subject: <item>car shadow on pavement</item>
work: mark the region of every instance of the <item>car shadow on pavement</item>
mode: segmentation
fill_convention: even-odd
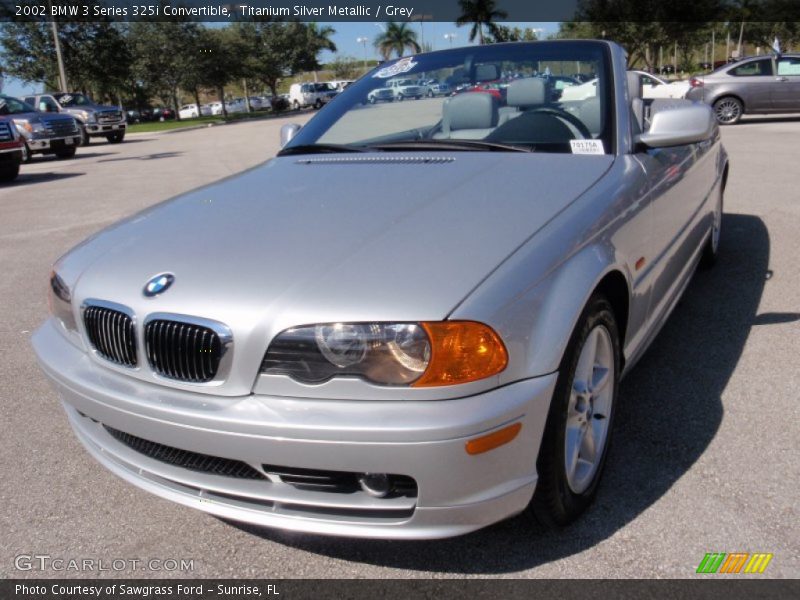
[[[721,395],[737,365],[752,325],[758,322],[756,314],[768,274],[770,240],[764,221],[752,215],[730,214],[724,217],[720,259],[713,270],[697,272],[685,295],[647,353],[621,385],[614,436],[604,477],[595,503],[581,519],[560,531],[545,531],[521,516],[459,538],[435,541],[395,541],[342,539],[296,534],[238,524],[233,525],[264,539],[335,559],[417,571],[474,574],[513,573],[585,551],[619,531],[662,497],[698,460],[714,438],[725,415]]]
[[[85,173],[63,172],[49,172],[27,173],[23,170],[15,181],[11,185],[17,186],[21,185],[54,181],[85,175]]]
[[[162,153],[158,153],[146,155],[115,158],[104,159],[96,161],[99,163],[135,160],[154,160],[166,158],[171,158],[179,156],[183,154],[183,152],[164,152]]]
[[[796,115],[766,116],[746,115],[734,126],[739,127],[750,125],[758,125],[766,123],[788,123],[800,121],[800,117]]]

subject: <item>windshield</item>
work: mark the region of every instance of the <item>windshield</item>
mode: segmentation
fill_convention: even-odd
[[[93,105],[93,102],[86,96],[82,94],[55,94],[54,96],[60,105],[65,107],[82,106]]]
[[[32,112],[36,112],[36,109],[30,105],[22,101],[12,97],[0,95],[0,115],[7,115],[27,113]]]
[[[542,152],[575,152],[601,154],[613,153],[613,88],[608,47],[600,42],[575,41],[500,44],[441,51],[388,61],[351,85],[301,130],[283,150],[284,154],[301,152],[303,148],[327,146],[324,151],[391,150],[437,149],[492,150],[502,149]],[[587,97],[562,97],[565,90],[580,84],[580,78],[590,75],[597,78],[597,93]],[[442,82],[447,92],[430,89],[431,82]]]

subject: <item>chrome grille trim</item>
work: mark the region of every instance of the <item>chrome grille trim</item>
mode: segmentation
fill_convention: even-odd
[[[6,142],[13,141],[14,137],[12,132],[8,123],[4,121],[0,121],[0,142]]]
[[[48,134],[52,136],[78,135],[78,130],[76,122],[72,119],[61,119],[59,120],[53,120],[45,122],[45,129]]]
[[[98,112],[96,115],[97,122],[101,124],[116,123],[122,121],[122,111],[104,111],[102,112]]]
[[[113,363],[127,367],[137,367],[137,348],[134,317],[132,311],[126,307],[108,302],[92,299],[84,302],[81,308],[83,322],[87,337],[96,354]]]
[[[144,325],[144,346],[149,366],[158,376],[173,380],[197,384],[216,383],[224,380],[229,371],[232,359],[231,349],[233,341],[230,329],[222,323],[192,316],[163,313],[153,313],[146,318]]]

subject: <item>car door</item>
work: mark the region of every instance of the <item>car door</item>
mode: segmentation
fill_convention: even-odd
[[[735,79],[733,86],[744,102],[746,112],[769,112],[773,110],[773,89],[776,83],[773,73],[773,62],[771,56],[759,59],[747,61],[731,69],[726,73]]]
[[[56,100],[51,96],[44,95],[39,97],[39,101],[35,104],[35,108],[41,112],[56,113],[60,112],[60,106]]]
[[[780,111],[793,112],[800,111],[800,56],[781,56],[776,61],[776,70],[775,83],[773,89],[773,104],[776,111]]]
[[[710,150],[715,147],[711,141],[702,143],[668,148],[649,149],[638,152],[636,156],[646,172],[650,186],[654,225],[652,237],[650,318],[657,321],[669,304],[673,293],[686,275],[686,268],[707,232],[698,226],[698,220],[702,215],[701,210],[714,184],[717,155]]]

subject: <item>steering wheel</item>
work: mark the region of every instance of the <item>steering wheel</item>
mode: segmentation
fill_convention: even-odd
[[[549,114],[567,121],[576,128],[584,139],[592,139],[593,137],[586,125],[578,118],[574,115],[562,109],[551,107],[542,107],[526,110],[524,114]]]

